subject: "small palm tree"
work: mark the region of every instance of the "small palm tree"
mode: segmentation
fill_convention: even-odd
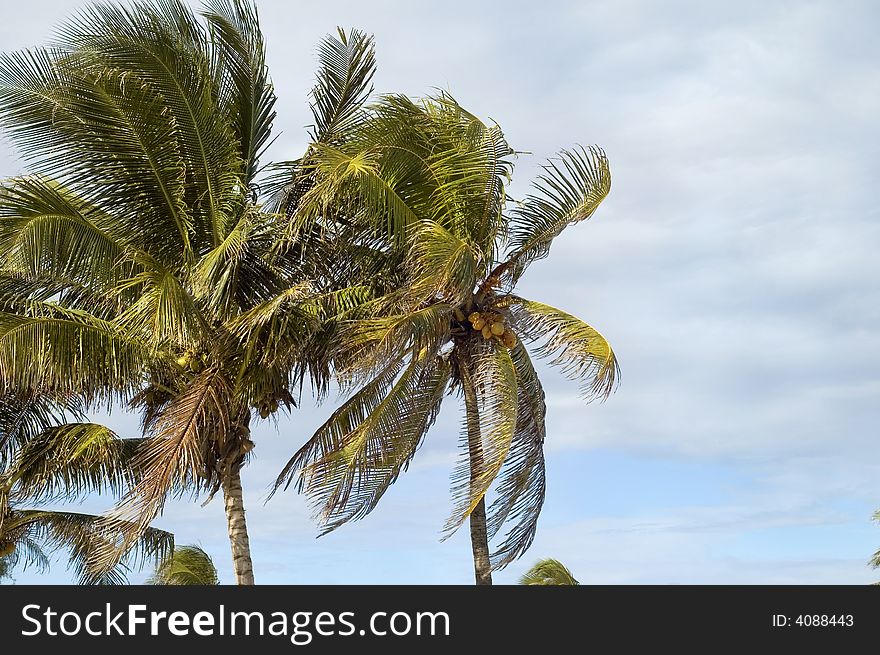
[[[63,416],[60,406],[42,394],[27,393],[0,397],[0,545],[0,558],[5,575],[12,568],[34,566],[43,571],[49,567],[48,553],[61,549],[69,551],[69,564],[82,584],[123,584],[128,567],[166,556],[173,546],[173,535],[154,528],[143,529],[116,566],[97,572],[88,565],[94,551],[101,548],[112,535],[106,534],[99,516],[73,512],[41,509],[40,505],[52,501],[68,502],[88,493],[104,491],[117,492],[132,481],[136,474],[130,465],[135,446],[110,434],[103,428],[86,424],[51,427],[50,422]]]
[[[153,585],[219,585],[217,570],[211,558],[201,547],[193,545],[175,547],[171,556],[161,561],[157,566],[153,574],[147,579],[146,584]]]
[[[532,542],[544,497],[545,395],[524,342],[535,345],[533,352],[581,382],[586,397],[607,397],[614,387],[619,368],[611,347],[598,331],[563,310],[518,296],[512,291],[529,264],[547,255],[552,242],[565,228],[590,217],[611,189],[606,155],[598,148],[567,150],[546,165],[531,194],[515,203],[507,194],[514,154],[497,125],[487,126],[446,94],[418,102],[402,96],[385,96],[350,126],[347,142],[315,146],[302,166],[316,181],[292,202],[296,225],[303,230],[330,223],[329,231],[355,230],[362,255],[380,273],[363,281],[369,298],[335,319],[334,369],[344,387],[355,391],[284,468],[275,489],[293,482],[310,496],[326,532],[371,512],[387,489],[409,465],[448,392],[457,392],[465,401],[460,463],[453,473],[454,508],[444,530],[447,536],[469,519],[477,584],[491,584],[491,572],[520,556]],[[488,543],[504,525],[511,526],[505,539],[491,556]],[[485,496],[495,482],[496,500],[487,511]]]
[[[540,560],[522,576],[518,582],[522,585],[579,585],[579,583],[562,563],[555,559],[548,558]]]
[[[105,4],[87,9],[61,30],[55,49],[9,54],[0,59],[0,120],[35,173],[5,182],[0,190],[0,382],[8,388],[60,387],[92,404],[123,400],[142,412],[145,440],[134,457],[141,476],[106,524],[111,533],[133,524],[122,545],[130,545],[162,509],[169,494],[223,492],[236,582],[254,584],[240,473],[253,448],[250,424],[291,406],[308,366],[301,346],[320,323],[322,268],[334,260],[290,237],[287,218],[261,207],[256,179],[274,118],[275,95],[265,65],[264,44],[254,5],[244,0],[209,0],[200,18],[181,0],[163,0],[127,8]],[[358,109],[372,69],[372,41],[354,31],[348,38],[328,40],[321,52],[324,63],[315,94],[316,139],[336,142],[347,115]],[[112,548],[95,556],[94,567],[112,566],[119,551]],[[311,370],[318,387],[326,375],[320,365]]]

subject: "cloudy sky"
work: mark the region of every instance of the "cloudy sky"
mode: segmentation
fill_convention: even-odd
[[[374,32],[378,49],[377,90],[422,95],[443,87],[477,115],[499,122],[514,148],[533,153],[518,160],[513,193],[522,194],[541,162],[560,147],[597,142],[609,155],[614,180],[611,194],[592,220],[569,230],[525,278],[521,293],[579,314],[609,337],[624,371],[618,392],[603,405],[582,405],[573,386],[551,369],[542,370],[548,394],[548,495],[536,542],[524,558],[496,575],[496,582],[511,583],[538,557],[559,557],[583,583],[868,583],[880,578],[865,562],[880,545],[880,527],[869,519],[880,503],[880,402],[880,196],[877,185],[880,101],[880,5],[870,0],[703,2],[699,1],[513,2],[304,1],[260,0],[270,68],[280,99],[272,159],[291,159],[303,151],[318,41],[338,25]],[[473,578],[467,535],[462,532],[443,544],[437,540],[449,507],[448,485],[458,431],[458,410],[450,403],[408,472],[369,517],[318,540],[303,499],[287,492],[264,504],[267,486],[285,460],[332,410],[333,399],[323,407],[305,406],[277,424],[258,428],[256,458],[243,474],[257,583],[470,583]],[[179,543],[200,543],[216,558],[224,583],[232,580],[221,501],[207,505],[171,503],[157,525],[174,531]],[[56,23],[82,4],[79,0],[27,0],[0,22],[0,50],[43,44]],[[19,583],[69,581],[62,565],[46,576],[15,574]],[[0,176],[21,171],[6,143],[0,146]],[[107,421],[133,435],[136,419],[117,412]],[[95,497],[83,504],[89,511],[105,509],[109,501]]]

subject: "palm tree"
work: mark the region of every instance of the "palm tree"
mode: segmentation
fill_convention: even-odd
[[[49,567],[49,553],[62,549],[69,551],[69,564],[82,584],[123,584],[130,565],[142,565],[145,561],[166,556],[173,546],[173,534],[154,528],[144,529],[116,566],[97,572],[88,566],[92,553],[114,535],[108,535],[101,525],[101,517],[82,513],[44,509],[39,506],[52,501],[72,501],[87,493],[104,491],[117,492],[136,477],[136,472],[130,465],[135,446],[127,440],[119,439],[104,428],[87,424],[52,426],[63,414],[63,406],[44,394],[21,393],[0,397],[0,555],[5,576],[11,568],[34,566],[43,571]]]
[[[134,458],[141,477],[104,524],[113,532],[125,524],[123,546],[128,546],[160,511],[169,494],[223,492],[236,583],[254,584],[240,473],[253,448],[250,422],[294,405],[294,394],[307,373],[320,388],[325,365],[308,366],[302,346],[320,325],[321,313],[338,299],[323,294],[321,266],[328,264],[288,229],[289,219],[259,206],[256,178],[274,119],[275,96],[265,65],[263,40],[255,7],[244,0],[208,0],[202,21],[181,0],[159,0],[126,8],[103,4],[85,10],[61,30],[54,49],[8,54],[0,59],[0,122],[33,169],[33,174],[7,181],[0,190],[0,250],[3,254],[0,286],[0,382],[11,388],[46,386],[68,391],[91,405],[123,400],[141,411],[146,439]],[[315,98],[316,140],[338,141],[336,130],[363,100],[372,70],[372,41],[354,30],[349,36],[325,41]],[[95,557],[96,568],[114,563],[120,550],[111,548]]]
[[[579,585],[579,583],[562,563],[555,559],[550,558],[540,560],[521,577],[519,583],[523,585]]]
[[[147,579],[146,584],[153,585],[199,585],[206,586],[219,584],[217,571],[210,556],[199,546],[188,545],[176,547],[171,555],[158,564],[153,574]]]
[[[523,340],[537,347],[532,352],[581,382],[585,397],[607,397],[614,386],[619,367],[609,344],[595,329],[564,311],[512,293],[529,264],[547,255],[553,239],[566,227],[589,218],[610,190],[610,174],[605,154],[598,148],[565,150],[545,166],[530,195],[515,203],[507,194],[514,154],[497,125],[487,126],[447,94],[417,102],[403,96],[385,96],[354,124],[345,143],[316,145],[302,166],[316,181],[292,201],[295,223],[302,231],[327,222],[327,207],[335,208],[332,225],[352,226],[367,262],[373,260],[381,274],[368,280],[370,298],[336,317],[333,366],[344,388],[355,391],[286,465],[274,489],[292,483],[310,496],[325,532],[369,513],[408,465],[438,413],[446,392],[457,392],[465,401],[460,460],[452,479],[454,509],[444,528],[447,537],[469,518],[476,584],[491,584],[491,572],[520,556],[531,545],[544,496],[545,395]],[[488,543],[505,524],[512,527],[492,555]],[[487,512],[485,496],[494,482],[496,497]]]

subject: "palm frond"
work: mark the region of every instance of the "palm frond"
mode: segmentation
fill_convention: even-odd
[[[513,523],[504,540],[491,555],[493,569],[503,568],[523,554],[533,542],[546,491],[545,466],[543,447],[545,436],[545,420],[546,408],[543,388],[526,350],[519,342],[510,352],[517,378],[518,411],[515,430],[510,450],[500,474],[495,489],[496,498],[488,509],[487,532],[490,541],[505,524]]]
[[[46,389],[65,390],[90,397],[130,389],[137,381],[147,354],[143,343],[120,330],[118,326],[80,310],[65,308],[53,303],[31,301],[23,304],[21,313],[0,312],[0,377],[7,389]]]
[[[336,36],[327,36],[318,48],[320,65],[316,84],[313,90],[311,108],[316,122],[312,136],[314,142],[331,144],[336,142],[357,123],[364,103],[372,91],[371,81],[375,72],[375,50],[373,37],[353,28],[347,35],[340,27]]]
[[[181,392],[168,402],[154,422],[149,436],[139,449],[132,462],[140,476],[136,485],[130,489],[112,511],[101,519],[100,530],[119,536],[116,540],[107,539],[92,554],[89,567],[91,571],[106,571],[116,564],[124,551],[135,544],[149,524],[162,510],[169,494],[193,492],[210,484],[217,472],[207,468],[211,442],[223,444],[231,434],[230,416],[231,386],[223,374],[215,369],[207,369],[199,375]]]
[[[600,333],[576,317],[548,305],[510,295],[510,312],[514,320],[516,331],[526,340],[540,344],[534,352],[538,357],[550,359],[550,364],[559,367],[566,376],[581,383],[581,390],[586,398],[607,398],[615,388],[619,373],[619,366],[611,346]]]
[[[124,584],[126,580],[125,574],[132,565],[139,566],[151,559],[157,560],[167,555],[173,547],[173,535],[165,531],[153,528],[145,529],[138,539],[128,547],[114,566],[100,572],[95,572],[90,568],[89,563],[94,551],[112,537],[102,530],[101,517],[73,512],[15,509],[3,528],[18,533],[16,551],[25,546],[28,560],[44,570],[49,565],[44,551],[67,550],[69,554],[69,564],[82,584]]]
[[[92,423],[69,423],[50,427],[21,445],[7,469],[6,476],[14,497],[37,499],[40,503],[62,498],[70,500],[94,492],[109,491],[118,495],[134,483],[136,475],[131,463],[143,439],[121,439],[107,427]]]
[[[413,227],[408,265],[413,279],[414,294],[429,299],[438,296],[454,306],[460,305],[470,298],[476,284],[480,255],[471,244],[450,232],[434,221],[422,221]]]
[[[210,243],[217,244],[221,241],[241,202],[243,192],[241,188],[243,165],[236,136],[225,112],[218,112],[215,100],[219,95],[217,76],[213,74],[208,32],[187,4],[179,0],[158,0],[137,3],[131,8],[106,4],[94,5],[82,10],[58,32],[60,47],[76,54],[76,63],[90,71],[119,71],[164,100],[164,121],[177,127],[177,142],[186,166],[187,204],[192,213],[193,235],[207,235]],[[201,245],[193,244],[194,251]]]
[[[349,521],[364,517],[374,509],[385,492],[408,467],[425,434],[436,418],[449,381],[450,365],[441,359],[413,361],[386,394],[356,426],[345,432],[353,415],[350,411],[337,418],[343,425],[322,428],[329,433],[336,433],[339,437],[333,447],[303,469],[301,487],[316,507],[325,534]]]
[[[259,22],[256,5],[246,0],[206,0],[206,10],[203,14],[209,22],[215,52],[213,66],[220,79],[220,104],[234,130],[240,150],[240,156],[245,165],[243,180],[250,184],[258,171],[260,158],[268,146],[275,114],[274,106],[276,98],[265,61],[265,45]]]
[[[515,435],[518,410],[516,371],[509,352],[503,348],[496,348],[494,343],[485,342],[472,345],[468,354],[458,351],[457,365],[465,401],[465,427],[460,442],[464,455],[452,474],[453,510],[444,528],[444,539],[449,537],[469,516],[493,483],[509,453]]]
[[[611,177],[607,157],[600,148],[593,146],[588,149],[562,150],[556,160],[552,160],[544,166],[544,172],[533,185],[536,190],[514,209],[509,220],[509,240],[506,261],[502,266],[512,287],[530,263],[547,255],[553,239],[567,226],[589,218],[608,194],[611,187]]]

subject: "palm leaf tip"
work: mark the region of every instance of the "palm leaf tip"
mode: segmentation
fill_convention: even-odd
[[[608,341],[597,330],[571,314],[542,303],[511,296],[511,312],[518,332],[527,340],[538,344],[534,354],[541,358],[548,358],[551,365],[559,367],[567,377],[580,382],[582,393],[587,400],[597,399],[606,400],[618,385],[620,370],[618,360]]]

